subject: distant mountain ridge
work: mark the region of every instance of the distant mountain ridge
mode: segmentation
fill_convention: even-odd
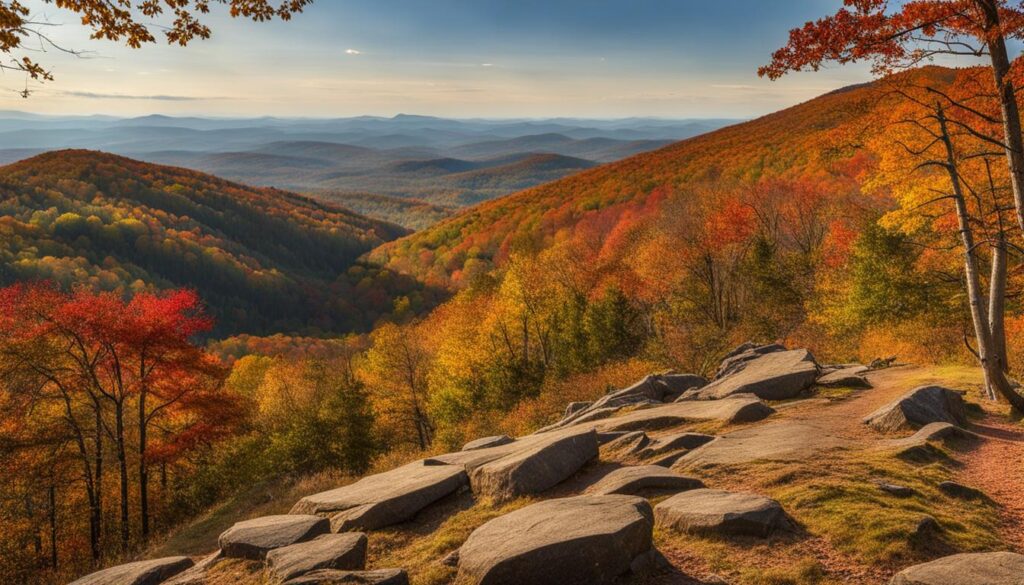
[[[721,127],[732,120],[663,120],[657,119],[599,120],[569,119],[465,120],[406,114],[388,118],[369,116],[323,119],[174,117],[158,114],[133,118],[89,117],[52,117],[11,112],[0,114],[0,165],[51,150],[69,148],[99,150],[154,163],[182,166],[245,183],[317,194],[368,193],[419,200],[433,206],[427,216],[416,215],[427,208],[418,205],[387,207],[392,211],[404,208],[409,215],[387,216],[406,225],[420,227],[439,210],[465,206],[559,178],[599,164],[617,160]],[[481,176],[464,176],[479,170]],[[362,208],[369,213],[379,206]]]

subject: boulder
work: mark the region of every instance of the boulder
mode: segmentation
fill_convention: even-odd
[[[657,438],[654,443],[643,449],[637,454],[641,457],[646,457],[659,455],[670,451],[681,450],[692,450],[710,442],[716,438],[714,436],[700,433],[686,432]]]
[[[580,429],[573,432],[557,434],[549,441],[543,441],[476,467],[470,471],[470,482],[474,493],[479,496],[487,496],[503,502],[520,496],[540,493],[555,486],[575,473],[586,463],[598,456],[599,449],[596,433],[591,429]]]
[[[594,424],[595,428],[603,432],[644,430],[649,431],[670,428],[693,422],[715,421],[730,424],[753,422],[763,419],[776,411],[755,396],[747,394],[731,396],[725,399],[713,401],[682,401],[633,412]]]
[[[330,518],[331,529],[336,532],[352,530],[373,530],[408,520],[425,507],[459,490],[468,484],[468,477],[464,468],[460,465],[438,464],[428,464],[424,461],[418,461],[387,472],[366,477],[350,485],[303,498],[291,508],[290,514],[311,514]],[[487,450],[469,451],[475,453]]]
[[[278,515],[257,518],[237,523],[220,535],[219,544],[224,557],[263,560],[270,550],[309,540],[330,531],[330,524],[325,518],[309,515]]]
[[[614,583],[618,577],[629,572],[634,559],[652,550],[653,515],[649,504],[642,498],[618,495],[587,495],[543,501],[491,520],[473,532],[460,550],[457,582],[478,585],[597,585]]]
[[[811,419],[805,420],[782,419],[778,421],[743,428],[720,436],[702,446],[687,452],[673,464],[673,468],[681,471],[699,469],[720,465],[739,464],[757,460],[776,461],[796,461],[805,460],[826,452],[846,447],[850,440],[836,434],[829,424]]]
[[[497,435],[478,439],[465,444],[462,450],[466,451],[489,448],[508,444],[513,442],[514,439],[506,435]]]
[[[679,374],[672,373],[659,375],[659,379],[667,388],[667,393],[677,395],[689,390],[707,385],[708,380],[702,376],[694,374]]]
[[[915,490],[905,486],[883,482],[877,484],[879,489],[894,496],[902,498],[909,497],[915,494]]]
[[[282,547],[271,551],[266,555],[268,570],[275,581],[282,582],[321,569],[352,570],[361,570],[365,568],[367,549],[367,537],[363,533],[324,534],[310,541]]]
[[[790,528],[792,524],[779,503],[767,497],[746,493],[739,493],[710,489],[697,489],[677,494],[658,504],[655,509],[655,516],[659,525],[684,533],[699,532],[766,537],[777,530]]]
[[[567,418],[591,406],[594,402],[586,401],[579,401],[575,402],[571,402],[567,405],[563,416]]]
[[[731,359],[744,361],[735,361],[721,371],[721,375],[700,390],[688,392],[682,396],[685,400],[711,400],[720,399],[737,394],[752,394],[764,400],[783,400],[793,398],[814,384],[818,374],[818,368],[812,355],[807,350],[801,349],[788,351],[775,348],[773,350],[758,354],[759,348]]]
[[[889,585],[1021,585],[1024,581],[1024,555],[1007,552],[992,552],[990,553],[973,553],[957,554],[907,568],[895,575]]]
[[[320,569],[286,581],[281,585],[409,585],[408,575],[403,569],[382,569],[366,571],[348,571],[329,569]]]
[[[821,376],[815,381],[819,386],[833,387],[866,388],[871,388],[872,386],[863,375],[869,369],[865,366],[858,365],[832,371]]]
[[[685,476],[660,466],[652,465],[643,466],[628,466],[620,468],[606,475],[586,490],[587,493],[602,495],[613,494],[636,495],[643,493],[671,493],[705,487],[699,479]]]
[[[638,452],[649,445],[651,441],[647,434],[642,431],[630,431],[609,442],[603,446],[606,450],[625,455],[630,455]]]
[[[779,344],[758,345],[751,342],[747,342],[735,348],[724,357],[717,370],[713,380],[717,380],[737,372],[748,362],[770,353],[786,351],[785,347]]]
[[[608,417],[624,407],[639,404],[660,403],[669,391],[668,386],[660,380],[660,375],[649,375],[630,387],[612,392],[606,395],[584,407],[574,407],[571,403],[566,410],[566,415],[563,419],[556,423],[540,429],[538,433],[547,432],[583,422],[597,420]]]
[[[193,566],[193,561],[187,557],[177,556],[129,563],[102,570],[83,577],[71,583],[71,585],[157,585]]]
[[[953,438],[965,439],[974,437],[974,434],[955,425],[945,422],[935,422],[926,425],[920,429],[913,435],[905,440],[909,442],[928,441],[938,441]]]
[[[166,581],[161,582],[161,585],[206,585],[207,581],[207,572],[219,562],[224,559],[223,552],[219,550],[201,559],[190,568],[178,574]]]
[[[938,484],[938,489],[948,496],[959,499],[983,499],[987,497],[982,491],[953,481],[944,481]]]
[[[944,422],[954,425],[967,425],[967,419],[963,398],[958,392],[939,386],[923,386],[913,390],[897,400],[882,407],[864,419],[865,423],[879,431],[890,432],[917,428],[936,422]]]

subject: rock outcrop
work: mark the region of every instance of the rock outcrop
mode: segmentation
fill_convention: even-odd
[[[291,510],[290,514],[310,514],[329,518],[332,530],[336,532],[352,530],[373,530],[408,520],[425,507],[467,485],[468,477],[463,466],[441,464],[429,465],[424,461],[418,461],[387,472],[366,477],[350,485],[302,498]]]
[[[130,563],[113,567],[93,573],[74,581],[69,585],[157,585],[193,566],[193,561],[187,557],[178,556]]]
[[[864,422],[879,431],[888,432],[915,429],[932,423],[941,422],[962,426],[968,424],[963,397],[958,392],[939,386],[924,386],[915,389],[893,402],[884,406],[865,418]]]
[[[567,408],[563,419],[552,425],[540,429],[538,433],[548,432],[576,424],[608,418],[621,409],[630,406],[659,404],[663,402],[667,396],[674,398],[689,389],[701,386],[707,382],[703,377],[690,374],[676,374],[654,374],[647,376],[632,386],[610,393],[591,403],[571,403]]]
[[[871,385],[863,375],[870,370],[867,366],[859,365],[855,365],[842,368],[825,373],[815,380],[819,386],[834,387],[867,388],[871,388]]]
[[[361,570],[365,568],[368,540],[364,533],[324,534],[312,540],[275,549],[266,554],[268,571],[275,581],[282,582],[321,569],[350,570]]]
[[[469,451],[494,447],[505,445],[514,442],[514,439],[506,435],[498,435],[477,439],[465,444],[462,449],[464,451]]]
[[[683,401],[633,412],[595,423],[591,426],[603,432],[640,430],[651,431],[675,427],[691,422],[713,421],[728,424],[755,422],[764,419],[776,411],[755,396],[747,394],[731,396],[725,399],[710,401]]]
[[[845,446],[847,441],[833,432],[827,425],[816,424],[814,420],[793,421],[784,420],[740,429],[720,436],[704,445],[686,453],[673,464],[671,468],[679,470],[694,470],[709,466],[741,463],[758,460],[794,461],[803,459]]]
[[[470,480],[474,494],[490,497],[502,501],[525,495],[541,493],[557,485],[580,469],[585,463],[597,457],[599,447],[594,430],[580,429],[573,432],[555,434],[550,441],[538,441],[526,448],[477,466],[470,471]]]
[[[695,532],[766,537],[777,530],[790,528],[792,524],[779,503],[767,497],[746,493],[739,493],[710,489],[697,489],[680,493],[658,504],[655,509],[655,517],[659,525],[682,533]]]
[[[793,398],[812,386],[818,376],[818,367],[812,355],[806,349],[788,350],[776,345],[752,348],[733,356],[725,361],[713,381],[703,388],[685,393],[682,398],[689,400],[715,400],[738,394],[752,394],[764,400],[783,400]]]
[[[239,558],[255,560],[263,560],[269,551],[311,539],[330,531],[330,523],[321,517],[309,515],[277,515],[257,518],[237,523],[219,536],[219,545],[224,556],[228,558]]]
[[[594,495],[550,500],[534,504],[490,521],[473,532],[460,550],[458,558],[458,582],[477,585],[597,585],[613,583],[618,577],[629,572],[633,561],[652,550],[653,515],[649,504],[643,498],[615,495],[598,496]]]
[[[587,493],[601,495],[615,494],[634,495],[664,493],[671,493],[694,489],[703,488],[704,484],[698,479],[686,476],[657,465],[644,465],[642,466],[626,466],[613,471],[606,475],[586,490]]]
[[[958,554],[941,558],[930,562],[910,567],[900,572],[892,578],[889,585],[1021,585],[1024,581],[1024,555],[1007,552],[994,552],[992,553],[974,553]]]

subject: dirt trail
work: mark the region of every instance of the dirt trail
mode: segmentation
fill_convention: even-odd
[[[1015,552],[1024,552],[1024,492],[1021,488],[1021,481],[1024,476],[1024,428],[1007,422],[1003,416],[989,414],[982,420],[977,422],[971,429],[985,439],[961,458],[964,467],[957,473],[958,481],[981,490],[999,505],[1001,534]]]

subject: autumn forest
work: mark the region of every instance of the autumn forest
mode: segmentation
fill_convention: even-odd
[[[462,143],[466,164],[444,157],[458,147],[436,140],[422,166],[416,145],[388,152],[387,173],[346,176],[345,149],[310,189],[291,181],[295,167],[249,156],[224,179],[198,170],[199,152],[160,151],[170,167],[88,147],[19,154],[0,171],[0,583],[65,583],[102,568],[190,549],[180,543],[223,527],[224,515],[302,490],[450,452],[481,436],[522,437],[559,420],[569,403],[592,401],[656,372],[684,372],[712,379],[730,350],[747,341],[810,349],[819,364],[897,362],[973,375],[982,402],[1018,427],[1024,399],[1018,380],[1024,365],[1024,147],[1018,90],[1024,83],[1024,3],[999,0],[844,0],[756,55],[762,80],[819,79],[827,65],[861,66],[864,79],[784,108],[680,140],[601,142],[605,160],[573,159],[551,151],[509,155],[509,164],[479,163]],[[207,2],[57,2],[97,38],[143,48],[166,42],[192,52],[215,29]],[[0,2],[2,68],[44,87],[61,82],[39,53],[24,51],[47,34],[22,2]],[[227,0],[226,11],[258,35],[267,20],[287,31],[318,1]],[[737,583],[860,583],[829,567],[786,580],[737,571]],[[932,547],[856,559],[862,564],[897,568],[941,555]],[[994,548],[980,539],[946,541],[946,554]],[[447,583],[434,568],[414,575],[415,583]],[[374,555],[385,555],[409,544],[394,534]],[[860,541],[829,543],[844,555]],[[351,180],[359,189],[321,186]],[[203,165],[227,164],[205,152]],[[1018,482],[1023,469],[1005,469]]]

